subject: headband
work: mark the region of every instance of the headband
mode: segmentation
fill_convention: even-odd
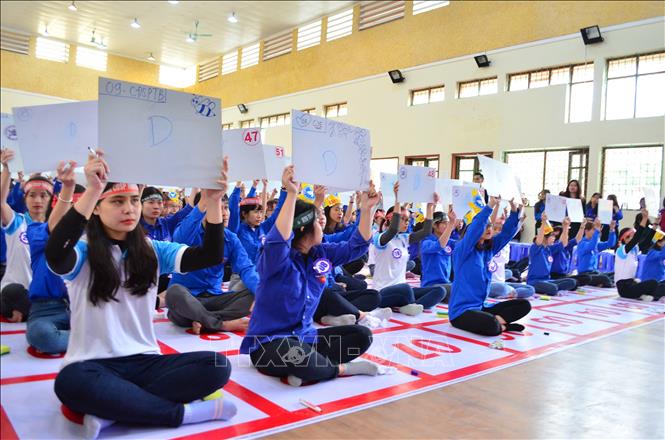
[[[137,184],[119,183],[114,183],[109,189],[105,191],[100,195],[99,200],[112,196],[123,194],[129,194],[134,193],[138,194],[139,190]],[[151,195],[147,198],[152,197]],[[143,201],[148,198],[141,200]]]
[[[25,184],[24,191],[26,194],[32,190],[42,190],[46,191],[50,194],[54,193],[53,192],[53,185],[49,182],[41,180],[33,180],[29,181]]]
[[[147,201],[164,201],[164,199],[162,195],[158,194],[154,193],[156,194],[151,194],[146,196],[141,199],[142,204],[143,203]]]
[[[298,230],[303,227],[313,223],[316,217],[316,211],[313,207],[309,209],[298,215],[294,219],[293,226],[292,230]]]
[[[625,236],[631,232],[635,232],[636,230],[632,228],[630,228],[625,231],[624,232],[624,233],[620,235],[619,240],[621,242]]]
[[[384,213],[379,211],[376,211],[374,215],[374,219],[380,218],[384,218],[386,217]]]
[[[260,199],[256,197],[253,197],[249,198],[249,197],[244,199],[240,202],[239,206],[257,205],[261,205],[261,203]]]

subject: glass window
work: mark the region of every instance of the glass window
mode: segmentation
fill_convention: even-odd
[[[639,209],[639,200],[645,195],[645,189],[649,189],[657,194],[661,195],[661,183],[663,168],[663,145],[655,146],[633,146],[605,148],[603,152],[603,170],[602,191],[603,195],[616,194],[619,204],[631,209]],[[658,213],[649,213],[654,216]]]

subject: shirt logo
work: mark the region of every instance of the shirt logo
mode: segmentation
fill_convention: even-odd
[[[552,256],[548,256],[547,259],[549,263],[552,263],[553,262],[553,258]]]
[[[488,265],[488,268],[491,273],[495,273],[498,268],[498,266],[495,261],[491,260]]]
[[[329,260],[321,258],[315,261],[313,267],[314,271],[316,272],[320,275],[325,275],[331,272],[332,266],[331,262]]]
[[[450,255],[452,253],[452,249],[449,245],[445,246],[444,251],[446,254]]]
[[[392,254],[393,258],[396,259],[400,259],[402,256],[402,252],[401,250],[396,248],[397,249],[393,249]]]
[[[28,245],[29,244],[26,232],[21,232],[19,235],[19,239],[21,243]]]

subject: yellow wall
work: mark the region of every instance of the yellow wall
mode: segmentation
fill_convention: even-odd
[[[582,27],[596,24],[600,27],[664,15],[663,1],[522,1],[452,1],[449,6],[415,16],[411,15],[411,2],[407,1],[406,18],[357,33],[357,21],[351,36],[277,58],[250,68],[199,83],[186,90],[222,98],[224,107],[337,83],[398,68],[402,68],[576,32]],[[74,46],[70,62],[66,64],[42,60],[1,50],[0,86],[77,100],[97,99],[97,77],[102,76],[158,86],[158,65],[117,56],[109,55],[108,70],[103,72],[77,67],[74,62]]]
[[[0,87],[14,89],[77,100],[96,100],[98,96],[98,78],[101,76],[152,85],[159,85],[158,80],[159,65],[148,63],[109,54],[106,72],[80,67],[75,64],[75,45],[70,47],[70,63],[62,63],[34,58],[34,38],[31,45],[31,55],[27,56],[7,51],[0,51]]]

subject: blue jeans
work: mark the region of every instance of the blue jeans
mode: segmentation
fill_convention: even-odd
[[[29,316],[27,322],[26,337],[29,344],[37,350],[44,353],[64,353],[67,349],[70,330],[70,314],[68,306],[64,300],[36,300],[32,302]]]
[[[567,290],[573,290],[576,288],[577,284],[576,280],[571,278],[562,278],[560,279],[555,279],[536,281],[530,283],[535,289],[537,293],[548,295],[557,295],[558,291]]]
[[[535,293],[535,288],[529,285],[520,283],[504,283],[492,282],[490,286],[490,291],[489,296],[492,298],[509,298],[507,297],[525,298],[532,297]]]
[[[405,305],[414,303],[423,305],[425,309],[431,308],[442,301],[446,293],[443,287],[437,286],[418,288],[413,288],[407,284],[399,284],[386,287],[379,292],[381,297],[380,307],[400,307]]]
[[[181,425],[184,412],[184,404],[203,398],[224,386],[228,381],[231,371],[231,365],[223,355],[215,352],[200,351],[190,353],[167,355],[141,354],[117,358],[99,359],[77,362],[68,365],[60,371],[56,378],[54,388],[57,396],[63,404],[73,411],[123,423],[143,425],[177,427]]]

